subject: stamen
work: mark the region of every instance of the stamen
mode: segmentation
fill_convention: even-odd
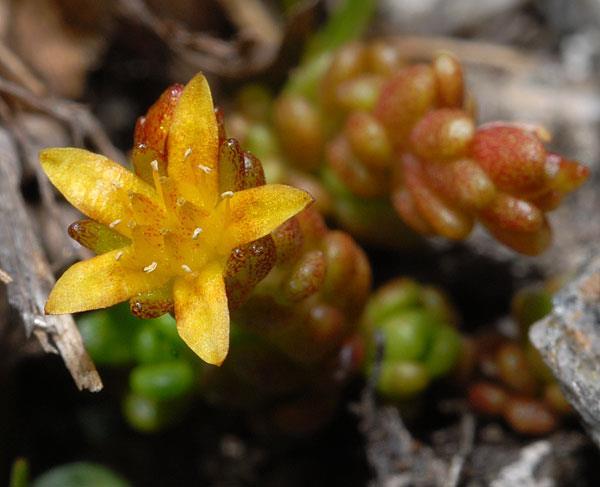
[[[110,229],[111,228],[114,228],[121,223],[122,219],[117,219],[115,220],[109,224]]]
[[[151,163],[150,163],[153,170],[154,171],[158,171],[159,167],[158,165],[158,161],[155,159],[156,160],[152,160]]]
[[[208,166],[200,164],[199,163],[198,168],[206,174],[210,174],[212,172],[212,168]]]
[[[195,240],[197,239],[202,232],[203,231],[202,228],[198,227],[196,228],[195,228],[192,235],[192,239]]]
[[[191,268],[187,265],[186,264],[182,264],[181,267],[185,272],[190,273],[192,272]]]
[[[221,198],[225,199],[226,198],[230,198],[234,196],[234,192],[232,191],[226,191],[222,193],[221,194]]]
[[[157,262],[153,261],[151,264],[143,268],[143,271],[147,273],[150,273],[154,271],[157,267]]]
[[[184,159],[187,159],[192,153],[192,148],[189,148],[185,151],[184,155]]]
[[[154,185],[160,201],[162,208],[166,210],[166,205],[159,174],[158,170],[154,170],[154,164],[153,166],[153,171],[152,173]],[[156,161],[151,161],[154,162],[158,162]]]
[[[122,256],[123,254],[123,251],[119,251],[115,256],[115,260],[119,261]]]

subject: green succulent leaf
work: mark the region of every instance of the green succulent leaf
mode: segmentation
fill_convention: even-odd
[[[85,462],[77,462],[58,466],[48,471],[39,477],[33,482],[32,487],[78,487],[82,486],[91,487],[129,487],[132,485],[120,476],[107,468],[97,464]]]

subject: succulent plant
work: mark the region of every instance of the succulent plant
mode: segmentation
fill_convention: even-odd
[[[456,367],[462,346],[462,339],[456,328],[456,314],[447,297],[437,288],[420,284],[409,278],[398,278],[387,283],[375,291],[369,300],[363,318],[361,327],[367,347],[365,366],[366,375],[377,373],[377,389],[385,398],[401,401],[414,398],[425,390],[433,380],[446,376]],[[383,354],[378,358],[378,347]]]
[[[135,130],[132,173],[104,156],[73,148],[45,149],[40,155],[42,166],[52,182],[70,202],[92,219],[77,222],[70,227],[70,235],[82,244],[99,253],[97,257],[75,264],[63,274],[50,294],[45,312],[56,314],[90,310],[129,300],[133,314],[147,318],[174,311],[179,336],[201,358],[211,364],[221,364],[227,355],[229,342],[229,312],[224,275],[229,277],[230,289],[252,285],[241,278],[234,284],[236,260],[254,260],[246,245],[267,237],[270,232],[309,204],[313,199],[303,191],[284,185],[266,185],[258,161],[239,150],[235,142],[221,137],[207,80],[198,74],[185,87],[177,86],[167,89],[145,117],[139,119]],[[251,277],[260,277],[255,269]]]
[[[553,284],[549,282],[548,286],[524,288],[513,297],[513,316],[519,326],[520,334],[518,341],[495,335],[486,335],[476,340],[477,362],[480,376],[473,380],[468,389],[469,404],[477,411],[489,417],[502,417],[515,432],[530,436],[543,435],[555,430],[559,427],[561,419],[570,415],[572,410],[552,374],[537,351],[530,342],[527,334],[529,326],[552,311],[551,291]]]
[[[69,228],[72,238],[119,264],[133,238],[132,252],[141,259],[153,259],[158,264],[140,277],[159,275],[160,268],[178,264],[174,282],[130,295],[129,314],[123,305],[80,316],[78,325],[94,359],[103,366],[130,366],[129,391],[123,399],[123,413],[132,426],[147,433],[165,428],[177,420],[198,394],[211,403],[248,411],[259,409],[276,425],[295,433],[318,426],[332,411],[342,384],[361,367],[363,346],[357,332],[358,320],[371,287],[371,270],[366,255],[347,233],[328,229],[321,215],[313,208],[298,212],[311,199],[305,192],[280,185],[267,185],[261,161],[226,135],[222,110],[213,111],[204,78],[197,78],[184,88],[178,85],[169,88],[137,123],[132,158],[137,179],[124,169],[113,168],[117,175],[129,178],[150,195],[145,200],[135,191],[122,195],[123,211],[134,212],[135,225],[107,224],[109,217],[91,212],[96,219],[78,221]],[[209,319],[197,324],[200,329],[193,344],[183,337],[192,350],[210,363],[221,364],[214,354],[200,354],[215,345],[220,358],[224,341],[230,357],[220,368],[201,364],[180,339],[182,326],[177,304],[176,281],[192,275],[199,283],[189,297],[200,302],[216,299],[214,294],[207,293],[205,276],[195,264],[208,243],[202,239],[211,229],[204,223],[196,233],[201,206],[187,204],[190,197],[199,197],[187,183],[216,173],[214,184],[222,198],[215,199],[216,211],[222,206],[232,223],[213,228],[212,239],[223,239],[244,226],[257,237],[241,245],[209,245],[217,254],[231,334],[212,341],[201,330],[212,326]],[[169,165],[173,155],[173,125],[190,120],[177,112],[200,104],[210,105],[211,112],[200,126],[209,128],[215,139],[216,159],[193,159],[196,170],[172,182]],[[65,186],[55,174],[64,164],[64,152],[53,148],[43,156],[47,169],[61,188]],[[257,193],[266,199],[244,202],[245,214],[236,212],[236,198]],[[193,151],[183,158],[189,161],[197,147],[190,126],[185,131]],[[49,302],[51,308],[66,287],[59,283]],[[148,203],[150,197],[162,201],[174,215]],[[184,102],[187,90],[194,90],[194,103]],[[111,190],[110,174],[101,176]],[[94,277],[95,287],[105,276],[100,274]],[[74,158],[83,152],[67,149]],[[98,202],[107,196],[96,190]],[[275,215],[284,208],[285,218]]]
[[[305,173],[306,188],[315,188],[314,176],[318,176],[324,186],[334,197],[322,197],[322,189],[312,192],[324,209],[333,213],[341,223],[361,237],[377,241],[377,227],[383,233],[390,225],[366,225],[364,221],[375,221],[387,218],[380,202],[388,201],[405,224],[421,235],[439,235],[455,241],[466,238],[478,221],[498,240],[518,252],[528,255],[540,254],[550,243],[552,233],[545,213],[557,208],[564,196],[585,182],[589,172],[587,167],[547,150],[544,145],[550,137],[544,129],[532,125],[503,122],[476,125],[474,100],[465,89],[462,65],[451,53],[438,53],[431,62],[409,65],[403,63],[401,51],[389,44],[376,40],[366,43],[353,43],[343,46],[328,57],[319,58],[316,68],[307,65],[303,71],[316,70],[306,81],[299,76],[272,103],[265,94],[250,108],[248,102],[240,104],[240,116],[234,127],[242,138],[253,139],[256,153],[279,161],[290,179],[298,179],[294,171]],[[365,217],[366,202],[378,208]],[[361,200],[349,211],[347,201]],[[261,111],[255,106],[261,103],[265,106]],[[345,204],[336,203],[341,198]]]

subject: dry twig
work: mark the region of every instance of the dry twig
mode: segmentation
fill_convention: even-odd
[[[117,162],[124,163],[126,159],[122,152],[114,146],[99,122],[86,106],[64,99],[39,96],[18,85],[0,77],[0,93],[13,97],[33,108],[54,117],[67,125],[72,132],[75,145],[82,146],[84,137],[86,135],[98,151]]]
[[[20,58],[7,46],[2,42],[0,42],[0,69],[6,72],[10,77],[24,86],[33,93],[39,96],[43,95],[47,91],[42,81],[37,78]]]
[[[13,279],[7,286],[8,303],[18,311],[27,335],[34,334],[46,352],[59,353],[79,388],[98,392],[102,387],[102,383],[93,363],[85,350],[82,340],[73,319],[70,315],[44,316],[44,301],[54,283],[54,278],[39,243],[35,226],[29,217],[19,187],[21,170],[16,149],[7,132],[1,131],[0,139],[0,264]]]
[[[131,21],[144,26],[155,34],[177,55],[196,70],[202,70],[228,78],[245,78],[263,73],[267,69],[278,65],[284,59],[290,64],[299,54],[303,41],[311,30],[319,0],[308,0],[302,4],[284,24],[278,23],[264,4],[255,0],[220,0],[239,30],[233,40],[225,40],[203,32],[193,32],[180,22],[162,19],[155,15],[143,0],[119,0],[120,14]]]
[[[460,425],[461,437],[458,451],[454,456],[451,461],[448,471],[447,477],[443,487],[455,487],[459,485],[464,466],[467,459],[473,449],[475,437],[475,419],[472,413],[464,413]]]

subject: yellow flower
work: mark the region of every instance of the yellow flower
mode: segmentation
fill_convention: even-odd
[[[168,289],[172,296],[179,335],[194,352],[208,363],[220,365],[227,355],[229,344],[229,312],[223,276],[227,259],[234,248],[263,237],[307,206],[313,199],[305,192],[288,186],[272,184],[239,191],[219,193],[219,144],[218,127],[208,84],[202,75],[196,75],[184,89],[174,109],[166,143],[166,171],[155,161],[150,161],[153,185],[106,157],[76,148],[51,148],[40,152],[41,163],[50,180],[70,203],[96,222],[105,232],[116,231],[113,241],[119,242],[120,246],[88,260],[74,264],[58,280],[46,303],[46,312],[50,314],[70,313],[106,307],[144,293]]]

